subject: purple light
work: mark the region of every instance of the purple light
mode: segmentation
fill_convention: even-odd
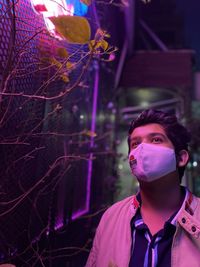
[[[88,212],[90,207],[91,184],[92,172],[93,160],[92,162],[93,153],[90,153],[90,156],[88,162],[87,182],[86,189],[86,197],[85,206],[84,208],[77,211],[72,214],[72,220],[74,220],[78,218]],[[97,103],[98,96],[99,80],[99,67],[97,62],[96,61],[94,66],[95,72],[94,86],[93,91],[93,100],[92,113],[91,126],[90,130],[95,133],[96,127],[96,123]],[[63,225],[63,215],[61,210],[61,214],[57,216],[56,221],[54,228],[56,230],[60,229]],[[91,137],[90,142],[91,149],[94,145],[94,137]],[[64,151],[65,155],[67,155],[66,146],[65,144],[64,146]],[[59,207],[63,206],[60,202]]]
[[[85,209],[82,209],[74,213],[73,212],[72,218],[73,220],[81,216],[89,211],[90,204],[91,186],[92,170],[93,160],[92,162],[93,153],[90,153],[90,160],[88,160],[88,172],[87,179],[86,198],[86,202]],[[97,62],[94,62],[95,76],[94,86],[93,101],[92,114],[91,127],[90,131],[95,132],[96,126],[96,122],[97,104],[98,93],[99,83],[99,67]],[[94,145],[94,137],[91,137],[90,145],[91,149]]]

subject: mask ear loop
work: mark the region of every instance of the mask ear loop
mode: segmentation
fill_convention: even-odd
[[[176,165],[177,169],[179,168],[178,164],[181,158],[180,157],[180,153],[179,155],[180,150],[179,152],[175,150],[174,149],[176,161]]]
[[[179,151],[178,153],[175,149],[174,151],[175,152],[176,164],[176,171],[178,172],[180,183],[181,183],[182,178],[181,180],[179,170],[180,166],[179,168],[179,162],[181,158],[180,157]]]

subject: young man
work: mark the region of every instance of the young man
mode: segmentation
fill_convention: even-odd
[[[188,148],[188,144],[190,140],[190,136],[186,128],[179,124],[176,117],[160,111],[152,110],[145,110],[131,125],[129,131],[128,143],[129,147],[129,161],[131,170],[133,174],[138,180],[140,187],[138,194],[127,198],[111,206],[104,214],[97,229],[92,249],[87,262],[86,267],[195,267],[200,267],[200,199],[196,197],[186,188],[180,185],[181,179],[189,159]]]

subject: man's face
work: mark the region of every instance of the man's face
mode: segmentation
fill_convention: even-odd
[[[154,144],[158,146],[162,146],[174,149],[174,147],[172,143],[167,136],[165,132],[165,131],[160,124],[155,123],[151,123],[143,126],[140,126],[134,129],[130,137],[130,151],[136,148],[139,144],[143,143]]]

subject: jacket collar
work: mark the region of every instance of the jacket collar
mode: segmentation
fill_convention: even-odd
[[[199,216],[200,218],[199,210],[197,210],[197,206],[199,202],[198,198],[196,197],[189,191],[188,199],[187,200],[185,204],[185,205],[184,209],[183,207],[177,219],[178,224],[192,236],[197,239],[198,238],[200,238],[200,227]]]
[[[198,200],[186,187],[186,196],[180,209],[177,214],[176,219],[176,223],[178,224],[178,228],[180,226],[185,229],[188,233],[196,238],[200,238],[200,226],[199,219],[196,218],[195,213],[198,204]],[[137,210],[140,206],[139,198],[139,191],[137,194],[132,197],[131,206],[132,216],[134,216]]]

